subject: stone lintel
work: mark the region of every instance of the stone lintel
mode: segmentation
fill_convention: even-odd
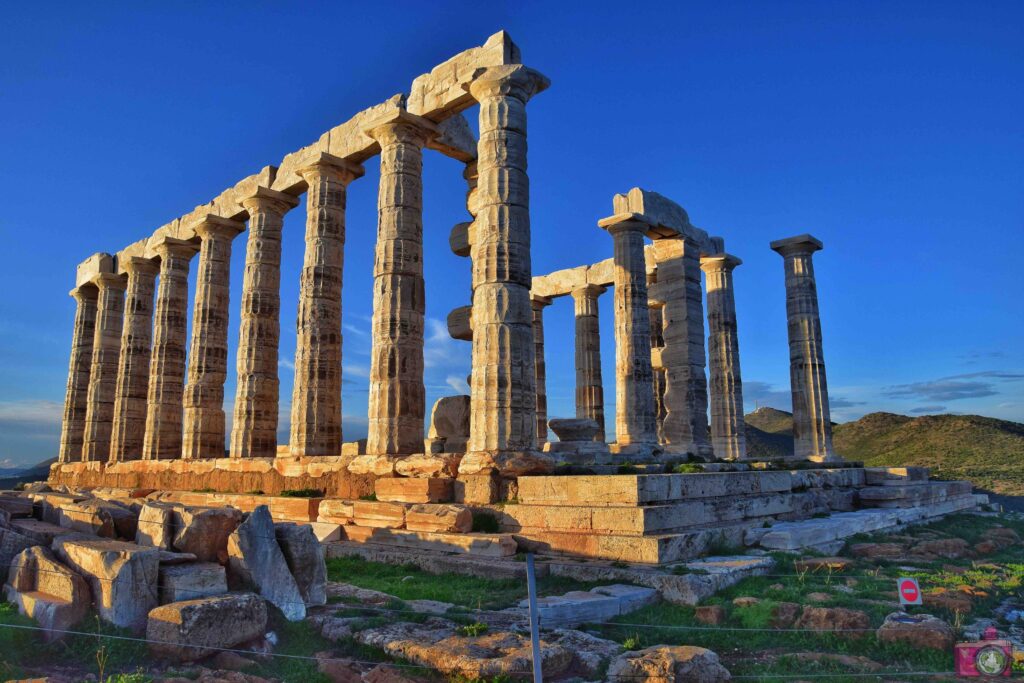
[[[723,237],[717,236],[708,237],[707,243],[702,250],[701,256],[711,256],[725,253],[725,241]]]
[[[597,223],[598,227],[613,232],[620,230],[634,230],[647,232],[653,224],[642,214],[628,211],[615,214],[599,220]]]
[[[791,254],[810,253],[823,249],[823,244],[821,241],[809,234],[804,234],[796,236],[777,240],[770,243],[770,248],[784,256]]]
[[[548,306],[552,304],[553,299],[549,297],[538,295],[531,292],[531,304],[533,308],[543,308]]]
[[[466,118],[461,114],[456,114],[438,124],[438,135],[427,140],[426,147],[439,152],[444,155],[469,164],[477,159],[477,140]]]
[[[332,169],[341,175],[345,176],[345,183],[362,177],[365,173],[365,168],[360,164],[322,151],[310,156],[305,166],[296,169],[296,174],[308,181],[307,175],[325,167]]]
[[[575,290],[588,286],[608,287],[614,285],[614,260],[610,258],[590,265],[584,265],[552,272],[548,274],[532,277],[531,292],[535,295],[553,298],[569,295]],[[653,245],[645,245],[645,261],[647,275],[655,274],[657,265]]]
[[[701,269],[707,272],[713,272],[723,270],[731,270],[742,264],[742,260],[732,255],[725,253],[721,253],[713,255],[701,257],[700,262]]]
[[[644,215],[653,226],[648,235],[653,239],[682,236],[694,241],[703,246],[709,241],[708,233],[693,225],[685,209],[677,203],[658,193],[640,188],[634,187],[626,193],[618,194],[613,197],[613,208],[616,213],[632,212]]]
[[[114,256],[108,253],[99,252],[94,254],[79,264],[76,270],[76,286],[81,286],[91,282],[94,276],[100,273],[110,273],[114,272]]]

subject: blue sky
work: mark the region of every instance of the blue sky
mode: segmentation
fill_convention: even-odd
[[[681,202],[695,224],[725,237],[728,250],[745,260],[735,275],[746,405],[790,407],[782,262],[767,246],[774,239],[811,231],[827,245],[816,257],[833,417],[844,421],[878,409],[913,414],[957,411],[1024,421],[1024,131],[1024,4],[1017,2],[748,2],[563,4],[519,3],[388,3],[387,10],[349,3],[25,3],[4,13],[0,70],[0,182],[7,192],[0,214],[4,253],[0,305],[0,467],[55,456],[74,306],[69,296],[76,264],[93,252],[118,250],[371,105],[407,88],[413,77],[504,27],[521,47],[525,63],[550,77],[553,85],[528,105],[534,274],[608,258],[611,239],[594,224],[611,212],[611,195],[641,185]],[[460,165],[430,151],[424,163],[428,401],[465,389],[470,346],[448,338],[442,321],[451,309],[469,302],[470,266],[446,246],[451,225],[467,219]],[[364,435],[378,170],[371,160],[364,178],[350,186],[344,296],[345,438]],[[546,315],[549,415],[573,414],[572,305],[559,299]],[[304,216],[299,208],[286,218],[282,290],[282,412],[287,417]],[[606,396],[614,398],[611,295],[601,301]],[[238,302],[245,243],[235,245],[233,311]]]

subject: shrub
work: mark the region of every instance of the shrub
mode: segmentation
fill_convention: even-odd
[[[281,497],[302,498],[316,498],[324,496],[324,491],[317,489],[308,488],[304,489],[289,489],[281,491],[280,495]]]
[[[489,628],[486,624],[479,622],[475,622],[467,625],[456,627],[456,634],[467,637],[478,637],[488,632]]]

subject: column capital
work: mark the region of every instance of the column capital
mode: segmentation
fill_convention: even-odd
[[[191,241],[162,236],[153,244],[148,247],[162,259],[165,259],[171,256],[190,258],[199,250],[199,245]]]
[[[595,299],[607,291],[607,287],[595,284],[587,284],[580,287],[573,289],[570,294],[574,300],[583,299]]]
[[[299,204],[299,200],[295,196],[260,186],[252,195],[241,200],[241,204],[251,215],[256,212],[268,212],[282,215]]]
[[[770,243],[770,248],[785,257],[790,256],[806,254],[811,254],[823,248],[823,243],[808,233],[774,241]]]
[[[90,279],[90,283],[95,285],[99,290],[110,289],[124,291],[127,287],[127,278],[124,274],[100,273],[95,275]]]
[[[628,212],[613,215],[605,218],[598,221],[597,226],[606,230],[613,235],[624,232],[639,232],[646,235],[650,231],[652,224],[641,214]]]
[[[86,300],[95,300],[98,296],[98,288],[90,283],[87,283],[70,290],[69,295],[79,302]]]
[[[229,219],[213,214],[206,214],[193,224],[191,228],[201,239],[205,240],[213,236],[220,236],[232,238],[246,229],[244,222]]]
[[[552,304],[553,299],[550,297],[542,296],[531,294],[530,298],[532,310],[540,310]]]
[[[382,144],[391,144],[395,142],[411,143],[421,147],[429,140],[441,134],[437,124],[425,118],[410,113],[404,110],[395,110],[371,121],[363,127],[363,133]]]
[[[119,259],[117,264],[119,272],[127,274],[143,274],[156,275],[159,271],[159,264],[149,258],[139,257],[130,257],[125,259]]]
[[[725,253],[725,241],[723,237],[717,236],[710,236],[704,246],[706,247],[702,251],[702,256],[713,256]]]
[[[510,96],[520,100],[525,103],[533,96],[550,86],[550,80],[538,72],[521,64],[509,64],[482,68],[476,71],[473,80],[463,86],[478,102],[500,96]]]
[[[364,175],[364,169],[362,165],[325,152],[319,152],[295,172],[308,182],[325,175],[330,176],[339,182],[346,184]]]
[[[707,273],[718,272],[730,272],[736,267],[742,264],[742,260],[730,254],[722,253],[700,258],[700,266],[703,271]]]

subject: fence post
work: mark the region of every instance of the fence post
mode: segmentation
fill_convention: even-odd
[[[529,612],[532,650],[533,676],[534,683],[543,683],[542,674],[539,629],[539,615],[538,611],[536,582],[533,552],[526,555],[529,607]]]

